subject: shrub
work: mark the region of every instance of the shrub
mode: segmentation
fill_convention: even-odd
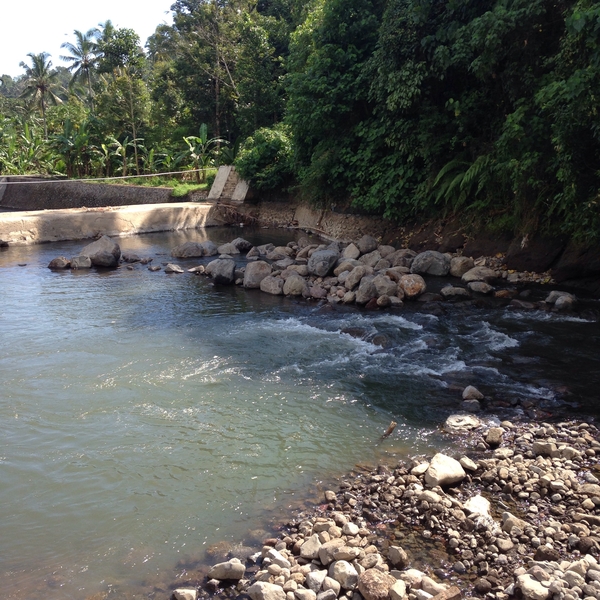
[[[270,128],[260,128],[244,142],[235,163],[237,170],[242,178],[246,179],[255,188],[260,191],[270,190],[287,187],[292,177],[292,150],[288,127],[282,123]]]

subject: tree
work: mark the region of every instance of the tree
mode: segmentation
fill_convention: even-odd
[[[28,55],[31,60],[31,66],[21,61],[20,66],[25,69],[25,77],[26,79],[25,88],[21,94],[22,98],[30,99],[34,103],[38,105],[41,111],[44,128],[44,138],[48,139],[48,134],[46,118],[46,110],[48,105],[55,105],[63,102],[56,94],[54,90],[57,77],[56,71],[51,71],[52,64],[47,53],[43,52],[39,54],[29,53]]]
[[[72,74],[71,84],[84,79],[87,85],[88,91],[88,98],[93,112],[94,108],[92,83],[91,74],[96,69],[98,62],[98,45],[96,41],[96,37],[99,32],[95,29],[91,29],[84,33],[78,30],[74,30],[74,34],[76,38],[76,43],[66,42],[60,46],[65,49],[71,54],[59,57],[64,61],[70,63],[69,70]]]

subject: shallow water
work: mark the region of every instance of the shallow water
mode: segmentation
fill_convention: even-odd
[[[82,242],[7,249],[0,253],[0,441],[0,579],[5,598],[82,598],[107,590],[142,598],[158,582],[174,581],[177,563],[202,559],[207,546],[223,540],[242,541],[305,497],[307,488],[345,472],[358,462],[375,461],[386,454],[426,453],[444,441],[437,428],[458,404],[462,387],[471,382],[496,400],[534,399],[549,415],[564,406],[587,413],[597,412],[599,326],[594,320],[545,314],[457,308],[437,316],[418,311],[416,304],[398,312],[367,313],[351,308],[331,309],[236,288],[215,288],[207,278],[151,272],[141,265],[104,272],[51,272],[45,267],[53,256],[76,254]],[[188,239],[224,242],[241,234],[254,241],[288,242],[292,233],[216,230],[146,235],[119,240],[122,248],[167,263],[169,248]],[[393,437],[380,444],[377,440],[392,418],[400,423]],[[186,268],[208,259],[176,260]]]

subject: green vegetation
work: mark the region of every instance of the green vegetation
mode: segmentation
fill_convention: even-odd
[[[110,21],[84,33],[75,30],[75,42],[65,44],[67,67],[52,68],[48,55],[31,55],[22,77],[2,76],[0,88],[0,173],[49,172],[81,177],[167,172],[232,163],[260,190],[290,188],[320,203],[350,202],[363,211],[400,220],[461,213],[476,221],[515,232],[558,231],[588,239],[600,237],[600,3],[589,0],[314,0],[222,0],[177,0],[173,5],[173,26],[159,25],[143,51],[133,30],[115,28]]]

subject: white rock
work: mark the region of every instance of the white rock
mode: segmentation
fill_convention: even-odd
[[[352,536],[356,536],[358,533],[360,528],[354,523],[349,522],[344,525],[342,530],[343,534]]]
[[[401,573],[401,580],[408,584],[412,590],[416,589],[420,589],[422,579],[426,574],[416,569],[408,569]]]
[[[464,503],[463,508],[469,512],[469,513],[484,516],[490,516],[490,503],[487,499],[480,495],[477,495],[472,497]]]
[[[300,549],[300,557],[307,559],[316,559],[319,555],[319,550],[322,545],[319,539],[318,534],[314,534],[306,540],[302,545]]]
[[[479,400],[483,399],[484,395],[478,390],[473,386],[469,385],[463,390],[462,397],[465,400],[473,400],[471,399]]]
[[[545,587],[531,576],[528,574],[522,574],[517,577],[517,586],[521,589],[523,596],[526,600],[545,600],[549,597],[550,593],[549,589]]]
[[[421,589],[426,592],[434,596],[446,590],[448,588],[443,584],[439,583],[427,576],[424,576],[421,581]]]
[[[389,594],[391,600],[405,600],[406,596],[406,586],[405,582],[401,580],[397,580],[391,588],[390,587]]]
[[[443,428],[452,433],[461,432],[477,428],[481,425],[481,421],[476,417],[472,415],[466,415],[462,414],[460,415],[452,415],[448,417]]]
[[[457,460],[441,453],[437,453],[433,458],[425,475],[425,481],[431,487],[449,485],[460,481],[467,476],[463,468]]]
[[[325,579],[327,575],[327,570],[319,570],[310,572],[306,575],[305,584],[309,589],[314,591],[315,593],[319,592]]]
[[[208,571],[208,577],[212,579],[223,580],[229,579],[236,580],[243,578],[245,571],[245,566],[237,559],[234,558],[229,561],[216,564]]]
[[[422,475],[426,472],[429,467],[430,462],[423,462],[411,469],[411,474],[418,477],[418,476]]]
[[[181,588],[174,590],[173,595],[173,600],[197,600],[198,596],[198,591],[194,588]]]
[[[286,559],[280,552],[273,548],[267,552],[266,557],[270,559],[272,563],[284,568],[288,569],[292,566],[289,560]]]
[[[294,592],[294,596],[296,600],[316,600],[316,592],[310,589],[298,588]]]
[[[282,587],[264,581],[260,581],[255,583],[246,590],[246,593],[254,600],[286,600],[286,594]]]
[[[343,589],[352,590],[356,588],[358,581],[358,573],[354,566],[346,561],[341,560],[332,563],[329,569],[329,576],[339,582]]]

